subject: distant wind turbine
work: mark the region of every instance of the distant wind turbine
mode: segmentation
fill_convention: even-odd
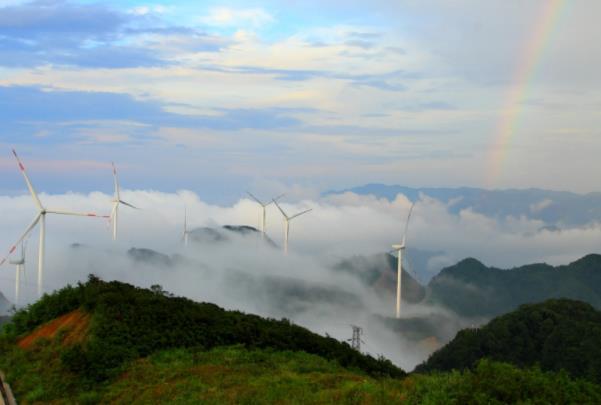
[[[112,163],[113,170],[114,184],[114,199],[112,200],[113,206],[110,217],[113,227],[113,240],[117,240],[118,220],[118,215],[119,205],[122,204],[130,207],[135,209],[139,209],[138,208],[122,200],[120,194],[120,188],[116,168],[114,163]]]
[[[88,213],[74,212],[50,209],[46,209],[42,204],[27,174],[24,166],[20,160],[14,148],[13,153],[17,161],[21,172],[24,178],[38,212],[31,224],[26,229],[20,237],[10,249],[8,255],[0,261],[0,266],[6,262],[8,256],[14,252],[19,244],[23,241],[37,224],[40,224],[38,263],[37,288],[38,295],[41,296],[42,292],[45,243],[45,223],[47,214],[67,215],[72,216],[95,217],[110,218],[107,216],[101,216],[94,213]]]
[[[18,306],[20,302],[20,281],[21,273],[25,273],[25,255],[27,240],[21,241],[21,256],[18,258],[9,261],[10,264],[16,265],[15,290],[15,306]]]
[[[282,194],[265,203],[260,200],[251,193],[247,191],[247,194],[255,201],[260,205],[259,220],[259,228],[262,234],[262,237],[265,238],[266,230],[266,207],[284,196],[284,194]]]
[[[187,226],[187,209],[188,208],[184,207],[184,228],[182,238],[184,242],[184,245],[186,246],[188,245],[189,233]]]
[[[399,244],[392,245],[392,248],[396,251],[398,256],[397,267],[397,279],[396,302],[396,319],[400,318],[401,310],[401,299],[402,277],[402,263],[403,253],[406,247],[407,234],[408,230],[409,223],[415,203],[413,203],[410,208],[406,221],[405,225],[404,234],[403,232],[401,243]]]
[[[312,209],[308,209],[289,217],[279,205],[275,199],[272,200],[283,216],[284,224],[284,250],[285,254],[288,254],[289,228],[290,230],[290,221],[308,212],[312,211]]]

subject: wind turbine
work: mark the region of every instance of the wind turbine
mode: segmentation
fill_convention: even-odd
[[[187,210],[185,206],[184,208],[184,229],[182,237],[185,246],[187,246],[188,245],[189,233],[187,226]]]
[[[288,245],[289,235],[290,221],[302,215],[311,211],[313,209],[308,209],[289,217],[283,210],[274,198],[273,202],[277,207],[283,216],[284,222],[284,250],[285,254],[288,254]]]
[[[45,245],[45,230],[46,214],[52,214],[74,216],[110,218],[107,216],[100,216],[94,213],[84,213],[50,209],[46,209],[41,202],[27,174],[24,166],[20,160],[14,148],[13,153],[18,163],[19,168],[24,178],[38,212],[31,223],[11,248],[9,250],[7,257],[14,252],[19,244],[23,241],[39,222],[40,225],[38,263],[37,290],[39,297],[42,293],[43,275]],[[0,261],[0,266],[6,262],[7,256]]]
[[[114,195],[114,199],[112,200],[113,206],[110,217],[113,227],[113,238],[114,242],[117,238],[118,220],[118,213],[119,205],[122,204],[130,207],[135,209],[139,209],[138,208],[122,200],[120,196],[120,188],[116,168],[114,163],[112,163],[113,170],[114,184],[114,188],[115,190]]]
[[[284,196],[284,193],[274,198],[270,201],[265,203],[260,200],[251,193],[247,191],[247,194],[260,205],[261,210],[259,214],[259,227],[261,231],[263,239],[265,238],[266,230],[266,207]]]
[[[400,318],[401,310],[401,299],[402,277],[402,262],[403,252],[406,247],[406,239],[408,230],[409,222],[415,203],[412,203],[408,214],[402,239],[400,244],[392,245],[392,248],[396,251],[398,256],[397,267],[397,279],[396,302],[396,319]]]
[[[21,273],[24,273],[25,269],[25,255],[27,240],[21,241],[21,256],[18,258],[9,261],[10,264],[16,265],[15,289],[15,306],[18,306],[20,301],[20,279]]]

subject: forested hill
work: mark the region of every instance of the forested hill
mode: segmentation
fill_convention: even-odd
[[[428,300],[451,310],[464,317],[493,317],[513,310],[522,304],[539,302],[552,298],[568,298],[587,302],[597,308],[601,308],[601,255],[590,254],[570,264],[555,267],[545,264],[532,264],[508,270],[487,267],[475,259],[466,259],[453,266],[444,269],[428,284]]]
[[[484,360],[472,369],[461,372],[407,375],[387,361],[366,356],[331,338],[319,336],[284,320],[278,321],[221,309],[214,305],[173,297],[156,285],[148,290],[117,282],[105,282],[92,277],[86,284],[65,288],[18,312],[0,335],[0,364],[20,403],[316,403],[364,404],[383,403],[431,404],[448,403],[451,397],[458,403],[473,403],[475,398],[484,403],[601,403],[601,386],[559,373],[551,373]]]
[[[524,305],[515,311],[494,319],[486,325],[478,329],[466,329],[459,332],[454,340],[436,352],[423,364],[417,367],[417,371],[444,371],[474,367],[478,361],[485,358],[510,363],[520,367],[538,365],[544,370],[553,371],[566,370],[572,377],[585,378],[597,383],[601,383],[601,313],[588,304],[566,299],[553,299],[543,303]]]
[[[69,286],[43,298],[31,306],[16,313],[11,323],[5,326],[7,333],[15,338],[30,333],[38,326],[75,311],[83,312],[91,318],[85,339],[70,348],[63,358],[69,368],[87,378],[101,380],[110,376],[125,362],[148,355],[156,351],[178,347],[202,347],[207,349],[219,346],[240,344],[248,347],[303,351],[337,362],[344,367],[356,368],[373,375],[403,376],[403,372],[386,359],[376,359],[353,350],[349,345],[328,337],[323,337],[285,320],[268,319],[235,311],[227,311],[213,304],[193,302],[189,299],[171,296],[156,285],[151,290],[139,288],[120,282],[105,282],[91,276],[89,282],[73,287]]]

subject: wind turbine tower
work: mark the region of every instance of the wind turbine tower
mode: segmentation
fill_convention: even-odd
[[[312,211],[312,209],[308,209],[289,217],[279,205],[275,199],[272,200],[283,216],[284,228],[284,250],[285,254],[288,254],[288,246],[289,238],[290,222],[294,219],[308,212]]]
[[[24,166],[20,160],[14,149],[13,153],[18,163],[19,168],[23,176],[38,212],[31,223],[15,243],[9,250],[8,255],[0,261],[0,266],[6,262],[8,256],[14,252],[19,244],[23,241],[38,223],[40,224],[38,262],[37,287],[38,296],[41,296],[42,294],[45,247],[45,237],[46,233],[45,228],[46,215],[51,214],[86,217],[91,217],[110,218],[107,216],[101,216],[94,213],[73,212],[61,210],[49,209],[45,208],[38,196],[27,174]]]
[[[20,281],[21,273],[24,273],[25,269],[25,262],[26,240],[21,243],[21,256],[18,258],[9,261],[10,264],[16,265],[15,289],[15,306],[18,306],[20,302]]]
[[[118,215],[119,205],[122,204],[130,207],[135,209],[139,209],[138,208],[122,200],[120,194],[120,189],[117,172],[116,168],[114,163],[112,163],[113,170],[114,184],[114,199],[112,200],[113,206],[110,217],[113,227],[113,239],[115,242],[117,238],[118,224]]]
[[[396,300],[396,318],[399,319],[401,314],[401,305],[402,273],[402,263],[403,253],[406,247],[406,239],[408,230],[409,222],[415,203],[413,203],[410,208],[405,225],[404,234],[403,232],[401,243],[399,244],[392,245],[392,247],[397,253],[397,277]]]
[[[255,201],[260,205],[259,220],[259,228],[262,234],[264,240],[266,233],[266,207],[284,196],[284,194],[279,195],[268,202],[264,203],[251,193],[247,191],[247,194]]]
[[[187,210],[185,206],[184,211],[184,228],[182,238],[184,242],[184,246],[188,246],[189,232],[187,226]]]

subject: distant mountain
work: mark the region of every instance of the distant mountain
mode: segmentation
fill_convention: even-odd
[[[127,255],[134,261],[148,264],[152,264],[157,266],[168,267],[172,267],[173,261],[171,257],[167,255],[148,248],[137,248],[133,247],[128,250]]]
[[[367,184],[367,185],[336,191],[328,191],[323,195],[340,194],[346,192],[351,192],[361,195],[370,195],[391,200],[395,199],[398,194],[403,194],[412,201],[416,201],[423,194],[450,205],[450,211],[456,213],[467,208],[471,208],[475,211],[490,217],[522,216],[543,221],[548,225],[553,225],[557,228],[548,228],[552,230],[567,226],[583,225],[595,221],[601,221],[601,193],[577,194],[576,193],[538,189],[522,189],[490,190],[475,188],[414,188],[397,185]]]
[[[386,292],[391,295],[396,294],[397,259],[389,254],[383,254],[385,253],[368,256],[355,256],[337,263],[334,267],[335,270],[349,273],[360,279],[363,283],[380,291]],[[403,268],[401,280],[402,282],[402,296],[404,301],[412,303],[417,303],[422,301],[426,295],[426,289],[410,274]]]
[[[381,272],[389,273],[392,271],[396,276],[397,261],[396,256],[382,253],[368,256],[363,256],[357,255],[350,258],[344,259],[334,265],[335,269],[346,269],[360,276],[366,283],[370,285],[381,276]],[[443,256],[445,252],[437,251],[431,251],[412,248],[407,248],[405,252],[405,257],[403,269],[409,272],[412,280],[419,282],[421,285],[425,285],[439,272],[442,267],[434,266],[431,264],[432,260]]]
[[[261,237],[261,232],[252,226],[240,225],[226,225],[217,228],[213,227],[199,227],[189,231],[189,241],[204,244],[229,241],[233,235],[237,235],[246,236],[253,235],[257,237]],[[265,242],[270,246],[274,247],[278,246],[266,235]]]
[[[442,306],[466,317],[493,317],[513,310],[521,304],[539,302],[552,298],[569,298],[587,302],[597,308],[601,308],[601,255],[591,254],[567,265],[554,267],[546,264],[533,264],[507,270],[487,267],[475,259],[466,259],[453,266],[443,269],[428,285],[428,301]]]
[[[279,316],[292,317],[310,311],[314,311],[317,306],[337,305],[352,310],[364,310],[364,304],[361,297],[342,288],[334,285],[329,285],[317,282],[310,282],[297,278],[284,275],[280,276],[254,274],[235,272],[228,277],[227,282],[232,292],[254,297],[254,305],[261,309],[268,310],[272,312],[276,309]]]
[[[553,371],[565,370],[574,377],[586,378],[597,383],[601,383],[601,313],[588,304],[566,299],[556,299],[537,304],[523,305],[518,310],[494,319],[483,328],[463,330],[447,345],[435,353],[424,363],[418,367],[417,371],[443,371],[474,367],[478,361],[484,358],[510,363],[520,367],[538,365],[544,370]]]

